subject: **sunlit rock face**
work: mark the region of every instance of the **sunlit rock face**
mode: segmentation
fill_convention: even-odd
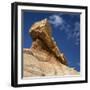
[[[24,69],[23,72],[23,77],[31,77],[46,76],[62,76],[73,75],[77,75],[80,73],[78,72],[74,69],[69,67],[67,63],[67,61],[64,54],[62,53],[61,52],[56,44],[56,43],[53,37],[52,36],[52,30],[50,25],[47,19],[45,19],[34,23],[31,27],[29,31],[29,33],[32,38],[33,42],[32,41],[32,46],[29,48],[24,48],[23,51],[23,61],[24,59],[23,64],[24,62],[23,69]]]

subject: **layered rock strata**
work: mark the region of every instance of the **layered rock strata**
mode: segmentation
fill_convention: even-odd
[[[29,48],[24,48],[23,51],[23,58],[24,62],[23,69],[24,67],[23,76],[26,77],[31,77],[32,75],[32,77],[36,76],[34,77],[41,76],[58,76],[73,75],[78,75],[78,73],[74,68],[70,68],[67,63],[67,61],[64,54],[60,51],[53,37],[52,36],[52,32],[51,27],[47,19],[46,19],[39,21],[33,24],[30,29],[29,32],[29,33],[32,38],[33,42],[32,41],[32,46]]]

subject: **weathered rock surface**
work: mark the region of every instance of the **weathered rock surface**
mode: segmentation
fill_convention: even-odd
[[[67,61],[63,53],[61,53],[52,36],[51,32],[51,28],[47,20],[48,19],[44,19],[44,20],[37,22],[34,24],[32,26],[29,31],[30,34],[33,40],[31,48],[24,48],[23,51],[23,58],[24,62],[23,69],[24,67],[23,76],[26,77],[47,76],[57,76],[72,75],[78,75],[79,73],[74,69],[69,67],[67,63]]]

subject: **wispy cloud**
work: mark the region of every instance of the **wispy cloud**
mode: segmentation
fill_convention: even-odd
[[[57,15],[53,15],[49,17],[49,22],[55,26],[56,27],[57,27],[63,24],[63,20],[61,16]]]
[[[72,37],[74,39],[75,43],[75,45],[79,45],[80,39],[80,25],[78,21],[76,22],[73,23],[73,21],[71,25],[70,23],[69,23],[66,21],[65,20],[62,16],[64,15],[55,15],[57,14],[51,16],[49,17],[49,21],[52,25],[53,24],[54,27],[59,29],[60,30],[65,32],[67,36],[67,38],[69,41]],[[72,25],[72,24],[73,24],[73,28]]]
[[[75,24],[75,26],[73,35],[73,39],[74,37],[76,41],[75,44],[75,45],[79,45],[80,41],[80,25],[77,21]]]

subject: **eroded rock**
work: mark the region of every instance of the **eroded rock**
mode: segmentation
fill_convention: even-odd
[[[55,43],[53,36],[52,38],[51,28],[50,24],[49,24],[47,19],[43,19],[45,20],[42,20],[33,24],[29,31],[30,34],[34,42],[37,42],[37,44],[39,45],[37,46],[42,46],[46,47],[46,50],[47,48],[49,52],[54,54],[58,59],[59,61],[60,59],[60,62],[66,65],[67,65],[67,61],[63,56],[62,58],[61,53],[57,45],[56,46],[56,41]],[[38,43],[37,40],[38,38],[38,41],[41,43]],[[34,46],[33,43],[32,45]]]
[[[67,61],[64,54],[60,52],[60,51],[53,37],[52,38],[52,33],[50,24],[49,24],[47,19],[46,19],[39,21],[33,24],[29,31],[30,34],[33,40],[32,45],[30,48],[24,48],[23,51],[23,57],[24,63],[23,67],[24,69],[23,76],[26,77],[47,76],[58,76],[73,75],[78,75],[79,73],[74,69],[69,67],[67,63]]]

